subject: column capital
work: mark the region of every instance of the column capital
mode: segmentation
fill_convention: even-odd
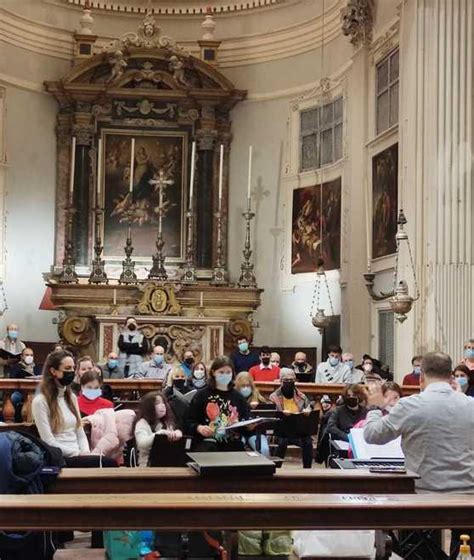
[[[198,129],[196,132],[196,138],[197,142],[198,150],[212,150],[215,144],[218,137],[218,132],[214,129]]]

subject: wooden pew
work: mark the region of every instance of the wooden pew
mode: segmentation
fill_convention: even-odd
[[[474,528],[474,498],[467,495],[424,494],[406,495],[293,494],[161,494],[148,494],[98,495],[94,494],[40,495],[0,495],[0,529],[5,530],[107,530],[156,528],[160,530],[181,531],[203,530],[298,529],[336,529],[447,528]]]
[[[415,493],[416,475],[406,474],[371,473],[366,470],[327,470],[323,469],[301,470],[280,470],[272,476],[243,478],[231,477],[227,478],[201,477],[190,468],[153,468],[75,469],[71,468],[62,470],[55,482],[47,489],[47,493],[65,494],[181,493],[236,493],[244,488],[246,492],[257,493],[316,493],[320,494],[337,493],[357,494],[364,493],[404,494]]]

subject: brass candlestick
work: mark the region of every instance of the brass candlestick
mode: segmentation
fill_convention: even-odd
[[[61,274],[59,276],[59,281],[63,283],[78,283],[78,276],[75,269],[75,262],[73,234],[73,227],[74,215],[76,211],[71,200],[65,209],[66,217],[66,230],[65,249]]]
[[[136,284],[138,279],[134,269],[135,269],[135,262],[131,258],[134,248],[132,244],[131,223],[129,223],[128,228],[128,232],[127,236],[126,243],[124,250],[126,257],[122,262],[122,272],[119,279],[119,284]]]
[[[182,282],[185,284],[192,284],[196,283],[195,254],[193,233],[194,223],[194,214],[191,206],[186,213],[187,223],[187,237],[186,258],[186,262],[182,269]]]
[[[238,284],[241,287],[255,288],[257,286],[256,279],[254,272],[254,264],[250,260],[252,254],[251,245],[251,237],[250,230],[251,220],[255,217],[255,213],[251,212],[250,199],[249,201],[247,211],[242,214],[246,222],[246,228],[244,248],[243,252],[244,260],[241,266],[241,275]]]
[[[224,285],[228,283],[227,276],[227,272],[223,260],[222,233],[222,222],[223,214],[220,208],[215,214],[217,225],[217,237],[216,260],[215,266],[213,268],[211,284],[214,285]]]
[[[91,272],[88,280],[89,284],[101,284],[103,283],[108,284],[109,280],[105,271],[105,260],[101,259],[101,256],[103,251],[103,247],[100,234],[101,218],[104,212],[102,208],[97,203],[97,206],[94,210],[96,219],[95,220],[95,242],[94,249],[95,257],[92,261],[91,266]]]
[[[158,230],[156,244],[156,251],[152,258],[153,264],[148,276],[149,279],[155,279],[161,281],[166,281],[168,277],[164,264],[165,260],[165,255],[163,249],[165,243],[163,239],[162,228],[162,224],[163,218],[167,211],[166,204],[163,191],[165,187],[174,183],[174,181],[165,179],[164,171],[160,170],[158,178],[150,180],[149,183],[159,188],[158,226]]]

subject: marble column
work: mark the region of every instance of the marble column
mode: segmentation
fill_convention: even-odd
[[[397,345],[400,353],[411,347],[416,351],[442,350],[448,352],[456,363],[461,358],[463,341],[473,335],[474,309],[474,266],[473,244],[474,222],[472,159],[472,114],[473,0],[405,0],[401,5],[401,105],[400,109],[401,169],[401,203],[406,210],[409,223],[409,234],[415,245],[414,249],[421,294],[405,330],[400,326],[397,331]],[[404,274],[408,268],[405,258]]]
[[[213,227],[214,220],[213,191],[214,176],[213,172],[214,152],[214,148],[217,132],[211,129],[201,129],[197,131],[198,167],[197,178],[198,178],[196,204],[197,221],[196,232],[196,267],[199,269],[210,269],[212,266],[212,249]]]

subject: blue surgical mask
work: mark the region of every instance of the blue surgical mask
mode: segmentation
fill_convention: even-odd
[[[466,377],[462,377],[462,376],[460,377],[456,377],[456,380],[461,387],[463,387],[468,384],[468,379]]]
[[[464,352],[464,357],[467,359],[474,359],[474,349],[470,348],[466,348]]]
[[[116,359],[111,359],[108,361],[108,365],[109,369],[116,369],[114,368],[118,367],[118,360]]]
[[[215,380],[217,389],[225,391],[226,390],[227,390],[232,380],[232,373],[230,372],[228,373],[217,373],[215,376]]]
[[[243,342],[239,343],[238,347],[241,353],[242,352],[247,352],[249,347],[248,342]]]
[[[329,364],[334,367],[338,365],[339,361],[339,358],[331,356],[330,356],[328,360]]]
[[[241,387],[239,391],[244,398],[247,398],[251,396],[252,392],[252,388],[249,386],[243,386],[245,387]]]
[[[354,364],[353,360],[349,360],[345,362],[351,370],[354,368]]]
[[[12,330],[11,329],[8,333],[9,338],[13,340],[17,339],[18,335],[18,331]]]
[[[101,397],[102,393],[101,389],[99,388],[95,389],[87,388],[82,388],[82,393],[87,399],[91,400],[95,400],[100,397]]]
[[[193,386],[197,389],[204,387],[206,384],[206,379],[204,378],[201,379],[193,378],[192,382]]]
[[[156,365],[159,366],[163,364],[164,358],[162,354],[156,354],[158,355],[154,355],[153,359]]]
[[[415,375],[420,375],[421,373],[421,366],[415,366],[413,371]]]

